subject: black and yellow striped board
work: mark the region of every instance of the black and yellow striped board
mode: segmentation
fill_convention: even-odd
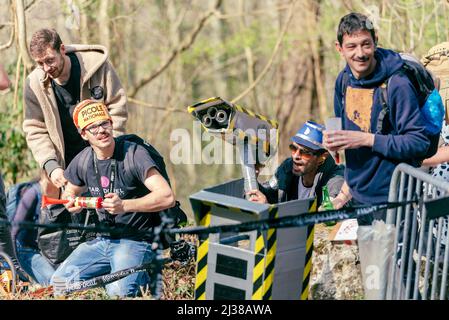
[[[289,299],[299,299],[307,294],[311,268],[311,254],[313,247],[313,231],[303,227],[277,230],[273,228],[265,231],[258,230],[242,232],[213,233],[207,238],[201,239],[198,250],[197,259],[197,277],[195,285],[195,299],[228,299],[226,298],[254,300]],[[294,201],[272,205],[252,203],[242,198],[243,192],[243,181],[240,179],[205,189],[191,196],[190,199],[197,224],[202,226],[229,225],[236,223],[247,222],[277,218],[313,209],[311,199]],[[225,239],[242,236],[247,236],[246,244],[242,244],[241,240],[226,243]]]
[[[206,286],[208,266],[207,259],[208,259],[209,243],[209,239],[207,235],[205,236],[200,236],[199,241],[199,245],[197,251],[196,269],[195,292],[195,300],[206,300]],[[211,221],[211,207],[208,203],[204,203],[199,209],[200,210],[198,213],[200,218],[199,225],[204,226],[209,226]]]
[[[277,121],[273,120],[270,119],[262,115],[254,113],[254,112],[248,109],[242,107],[238,105],[234,105],[236,110],[237,110],[250,116],[269,123],[273,128],[278,129],[279,124],[278,123]]]
[[[272,296],[272,289],[273,283],[275,262],[276,250],[276,239],[277,233],[276,229],[269,229],[267,233],[267,247],[266,262],[264,284],[264,289],[263,300],[271,300]],[[269,218],[278,218],[278,207],[272,206],[269,211]]]
[[[253,231],[258,234],[255,243],[251,254],[254,260],[254,266],[253,270],[243,270],[247,274],[253,274],[253,286],[252,299],[261,300],[268,294],[269,296],[271,291],[272,277],[266,279],[265,275],[267,263],[273,267],[274,263],[275,247],[275,242],[267,244],[267,234],[271,235],[270,239],[275,240],[276,232],[273,228],[267,232]],[[191,200],[197,223],[202,226],[210,226],[214,216],[223,212],[228,212],[232,217],[237,215],[255,218],[255,213],[245,209],[233,206],[229,206],[214,202]],[[216,262],[216,257],[210,257],[211,244],[209,236],[200,240],[197,256],[197,275],[195,283],[195,300],[211,299],[213,294],[209,294],[206,298],[206,287],[208,275],[208,261]],[[270,211],[274,213],[269,217],[274,217],[276,212],[276,207],[270,207]],[[217,243],[212,243],[213,247],[216,247]],[[269,259],[267,254],[269,251]]]
[[[265,245],[262,232],[258,230],[257,233],[257,238],[255,248],[254,264],[253,275],[253,287],[252,300],[262,300],[263,296],[264,273],[265,271]]]
[[[312,268],[313,243],[314,239],[314,226],[307,226],[307,235],[306,250],[306,254],[304,270],[303,277],[302,281],[301,300],[308,300],[309,291],[310,283],[310,279]],[[317,200],[315,199],[312,204],[311,209],[310,207],[310,212],[315,212],[317,209]]]

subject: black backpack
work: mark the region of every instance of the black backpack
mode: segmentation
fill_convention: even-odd
[[[9,225],[5,223],[8,219],[7,220],[6,205],[6,198],[4,186],[1,174],[0,175],[0,220],[2,220],[0,224],[0,252],[8,255],[12,259],[15,266],[19,266],[16,258],[15,246],[13,244],[11,234],[11,229]]]
[[[125,142],[135,143],[145,148],[149,153],[156,165],[158,170],[168,183],[171,186],[169,177],[166,170],[166,166],[162,155],[149,143],[140,137],[134,134],[125,134],[127,135],[122,135],[115,138],[116,142],[116,147],[124,146]],[[173,222],[169,224],[168,228],[178,228],[187,225],[187,216],[180,206],[180,204],[177,200],[174,207],[160,211],[161,219],[163,215]],[[83,176],[86,176],[87,166],[87,162],[90,158],[91,152],[84,152],[80,158],[78,164]],[[170,244],[176,240],[175,235],[169,235],[165,233],[161,235],[161,240],[164,250],[168,248]],[[124,164],[127,172],[135,167],[134,159],[130,159],[133,157],[127,157]]]
[[[40,186],[38,181],[30,181],[28,182],[24,182],[13,185],[9,188],[6,198],[6,210],[9,221],[13,221],[21,198],[22,198],[26,190],[30,188],[35,188],[36,192],[38,196],[38,203],[40,202],[41,194]],[[33,218],[33,221],[37,221],[39,216],[40,210],[39,206],[36,206],[36,211]]]
[[[429,158],[436,154],[439,144],[440,133],[442,128],[444,115],[444,106],[442,102],[441,97],[435,87],[434,79],[432,75],[416,58],[409,54],[399,53],[404,63],[400,70],[395,73],[402,73],[406,75],[411,82],[417,92],[420,105],[420,110],[426,121],[426,134],[430,141],[430,145],[424,158],[418,160],[420,166],[422,160]],[[391,78],[390,76],[380,87],[381,92],[381,96],[382,109],[377,120],[376,133],[381,135],[387,127],[392,127],[388,120],[388,116],[390,109],[388,102],[388,88]],[[342,78],[342,86],[343,106],[344,104],[345,95],[349,82],[349,74],[345,71]]]
[[[77,229],[70,229],[58,230],[42,227],[38,227],[38,246],[42,254],[52,265],[56,267],[66,259],[78,245],[84,242],[95,238],[95,233],[82,231]],[[39,219],[39,224],[82,224],[90,226],[94,226],[95,214],[86,209],[77,214],[72,214],[62,205],[53,205],[41,208],[41,213]]]

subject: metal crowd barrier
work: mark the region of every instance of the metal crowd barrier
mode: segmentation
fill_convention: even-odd
[[[418,205],[409,204],[404,207],[388,210],[386,223],[396,225],[394,245],[395,250],[385,278],[387,282],[384,287],[383,298],[388,300],[409,299],[438,300],[448,300],[447,285],[449,254],[449,238],[447,234],[447,210],[431,210],[436,212],[428,212],[422,203],[427,200],[447,197],[449,192],[449,183],[435,178],[425,172],[421,169],[417,169],[405,164],[400,164],[394,172],[391,181],[388,202],[409,200],[416,198],[421,200]]]

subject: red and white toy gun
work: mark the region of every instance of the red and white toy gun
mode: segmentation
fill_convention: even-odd
[[[75,200],[74,207],[93,208],[99,209],[103,207],[102,206],[103,198],[99,197],[75,197],[71,199],[60,199],[50,198],[44,195],[43,194],[42,201],[42,207],[43,207],[54,204],[65,204],[73,199]]]

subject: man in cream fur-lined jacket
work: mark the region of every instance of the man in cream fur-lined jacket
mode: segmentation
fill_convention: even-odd
[[[81,138],[72,120],[73,110],[80,101],[87,99],[93,99],[103,102],[107,107],[112,119],[114,136],[124,134],[127,117],[127,101],[126,94],[114,69],[108,59],[108,52],[105,47],[97,45],[64,45],[56,31],[52,29],[40,29],[34,33],[30,42],[30,53],[37,65],[36,69],[28,76],[24,92],[25,104],[25,115],[23,126],[28,146],[40,167],[44,168],[53,184],[59,188],[64,186],[67,182],[63,175],[65,169],[74,157],[87,146],[86,142]]]

